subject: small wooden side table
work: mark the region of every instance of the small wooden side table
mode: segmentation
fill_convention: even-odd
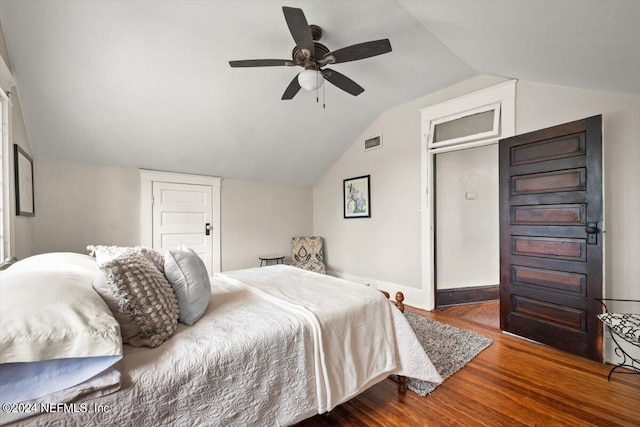
[[[270,261],[275,261],[275,264],[284,264],[284,260],[285,256],[275,255],[264,255],[266,256],[261,256],[259,257],[260,261],[260,266],[268,266]]]

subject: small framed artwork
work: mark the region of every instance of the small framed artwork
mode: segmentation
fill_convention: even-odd
[[[16,144],[14,144],[14,157],[15,179],[16,211],[16,215],[25,216],[35,216],[34,197],[33,161],[29,155]]]
[[[343,180],[343,194],[344,218],[371,218],[370,183],[370,175],[365,176],[357,177]]]

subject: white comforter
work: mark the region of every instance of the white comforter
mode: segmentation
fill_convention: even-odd
[[[286,266],[238,271],[216,276],[212,279],[212,299],[206,314],[191,328],[180,324],[176,335],[156,349],[126,347],[120,368],[122,375],[122,389],[114,394],[83,402],[89,405],[72,412],[48,413],[20,421],[20,425],[128,425],[135,426],[184,425],[265,426],[288,425],[333,408],[391,373],[395,373],[436,382],[442,381],[403,316],[374,289]],[[95,405],[101,405],[109,411],[98,412]]]
[[[277,265],[272,267],[241,270],[220,275],[218,279],[239,285],[244,284],[253,292],[266,297],[280,306],[301,313],[311,323],[314,336],[314,347],[313,351],[318,402],[318,413],[323,413],[348,400],[393,373],[434,382],[441,382],[441,378],[420,345],[403,315],[377,290],[358,284],[283,265]]]

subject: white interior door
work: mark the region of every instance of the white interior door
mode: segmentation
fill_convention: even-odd
[[[213,275],[213,235],[219,231],[213,229],[212,217],[213,209],[213,187],[206,185],[184,184],[153,181],[152,186],[153,203],[152,214],[152,228],[153,248],[163,254],[168,250],[175,249],[178,245],[183,244],[194,250],[203,260],[209,273]]]

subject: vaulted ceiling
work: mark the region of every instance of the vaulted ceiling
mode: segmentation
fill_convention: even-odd
[[[95,164],[116,165],[312,186],[383,111],[481,73],[607,91],[640,95],[640,1],[277,1],[157,1],[0,1],[0,18],[34,156]],[[357,98],[326,84],[324,110],[315,93],[302,91],[291,101],[279,100],[286,87],[300,69],[285,67],[230,69],[228,60],[262,58],[289,58],[294,44],[282,14],[282,5],[302,8],[309,22],[323,27],[322,43],[333,50],[364,41],[389,38],[394,51],[386,55],[332,66],[366,88]]]

